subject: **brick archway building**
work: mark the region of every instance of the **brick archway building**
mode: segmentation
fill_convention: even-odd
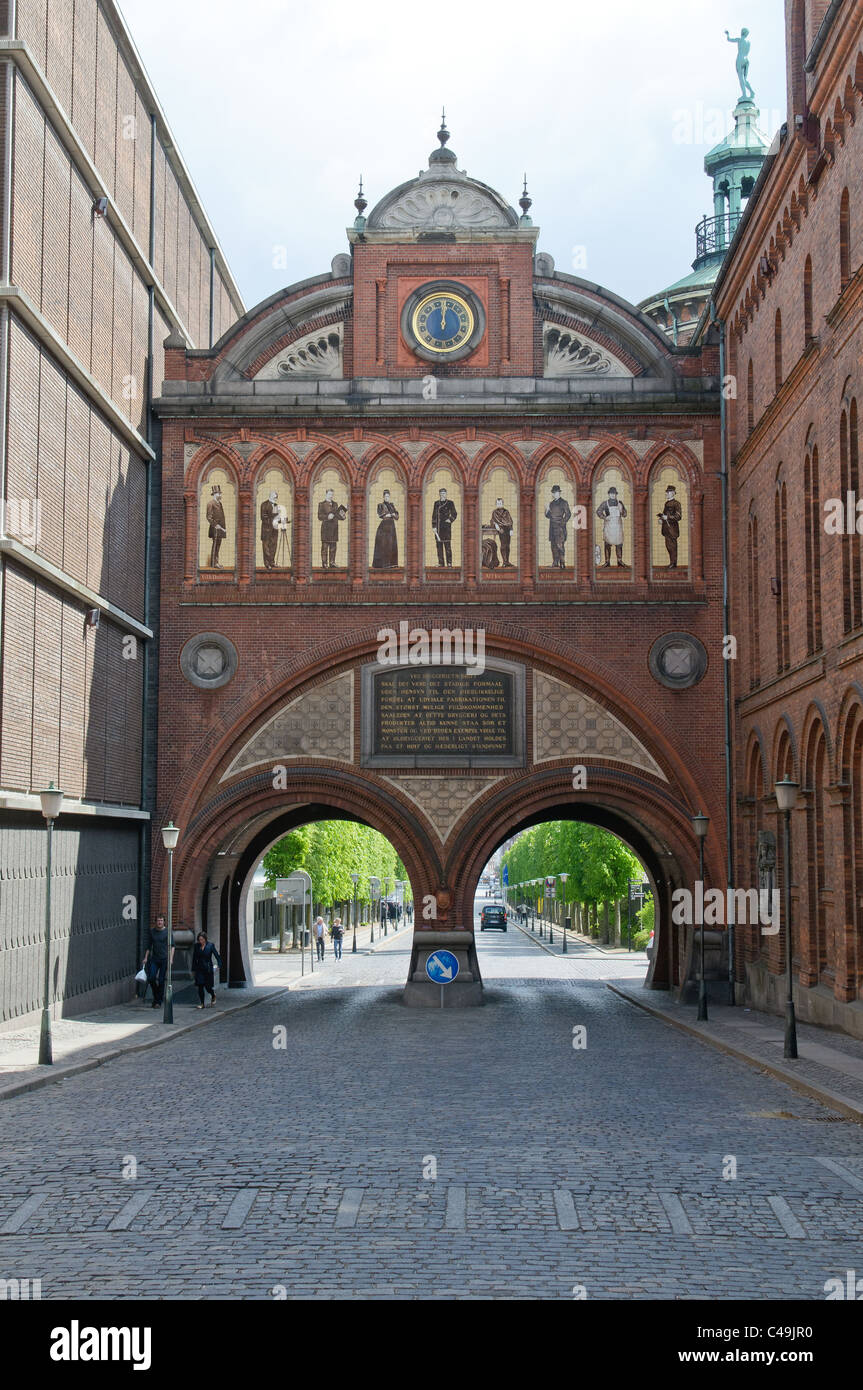
[[[184,827],[177,858],[177,922],[188,930],[206,920],[233,953],[232,974],[241,979],[248,880],[262,849],[312,812],[355,815],[389,836],[405,863],[416,899],[435,897],[437,921],[416,923],[413,969],[429,932],[456,932],[475,973],[470,905],[478,873],[493,849],[517,828],[553,813],[593,819],[619,832],[641,855],[656,886],[661,926],[653,982],[678,988],[688,975],[691,941],[668,928],[670,892],[698,875],[690,817],[699,808],[709,813],[708,878],[724,886],[726,869],[721,490],[717,346],[673,349],[649,318],[602,288],[555,270],[551,257],[538,253],[525,197],[521,217],[495,192],[460,171],[442,130],[426,171],[359,215],[329,273],[289,287],[246,314],[211,350],[191,350],[176,336],[166,342],[166,381],[158,404],[163,436],[159,812]],[[369,756],[369,676],[385,629],[483,631],[489,670],[510,673],[521,742],[514,759],[433,756],[406,762]],[[677,531],[659,520],[669,500],[679,503]],[[156,894],[165,897],[164,868],[156,846]],[[586,768],[586,788],[573,790],[573,765]]]

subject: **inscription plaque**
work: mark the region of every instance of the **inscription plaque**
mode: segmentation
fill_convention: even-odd
[[[521,766],[524,760],[524,668],[508,662],[488,662],[482,672],[472,672],[464,666],[437,665],[417,667],[372,665],[363,669],[362,761],[365,766],[462,767]]]

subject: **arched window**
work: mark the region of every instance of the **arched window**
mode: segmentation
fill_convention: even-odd
[[[852,599],[852,618],[854,629],[863,625],[863,559],[861,559],[861,537],[855,525],[855,530],[849,538],[850,560],[850,572]],[[856,398],[851,401],[849,409],[849,486],[857,502],[860,497],[858,407]]]
[[[811,256],[807,256],[804,270],[803,287],[804,337],[804,348],[808,347],[813,335],[813,302],[812,263]]]
[[[820,650],[822,642],[820,565],[821,557],[820,541],[822,524],[819,494],[819,463],[817,446],[810,446],[807,450],[804,468],[804,498],[806,529],[805,543],[806,555],[807,621],[807,653],[811,655]]]
[[[863,575],[861,571],[861,539],[856,530],[857,515],[855,510],[854,516],[855,528],[851,533],[843,530],[841,539],[843,630],[848,633],[863,625]],[[855,505],[859,498],[859,443],[857,435],[857,402],[852,400],[849,407],[842,410],[840,420],[839,443],[840,478],[840,498],[844,510],[850,492]]]
[[[860,773],[863,768],[863,712],[858,708],[848,723],[844,741],[842,765],[843,769],[842,781],[849,787],[849,796],[843,808],[844,832],[843,860],[844,864],[846,921],[853,931],[853,943],[850,947],[849,983],[856,982],[858,989],[863,985],[863,780]]]
[[[781,311],[777,309],[774,324],[774,355],[775,389],[777,394],[781,387],[783,379],[782,356],[782,322]]]
[[[775,780],[797,780],[792,742],[787,725],[783,720],[777,744]],[[778,809],[775,824],[777,845],[776,866],[776,886],[784,896],[785,869],[784,864],[784,816]],[[784,930],[768,940],[768,953],[776,971],[785,971],[787,963],[784,950],[787,934]],[[795,826],[796,819],[793,814],[790,819],[789,856],[791,887],[800,882],[801,867],[796,862]],[[792,932],[792,936],[796,944],[797,934]]]
[[[749,841],[750,883],[761,890],[775,888],[776,848],[775,832],[764,832],[764,772],[760,742],[754,737],[750,745],[746,782],[746,795],[751,807],[748,819]],[[745,956],[748,961],[755,961],[762,953],[763,939],[758,925],[752,924],[741,929]]]
[[[810,963],[809,984],[817,984],[828,965],[828,950],[826,926],[826,905],[824,891],[827,886],[825,855],[825,805],[824,788],[826,764],[826,744],[823,729],[819,724],[811,733],[807,747],[805,778],[809,794],[806,805],[808,888],[808,928],[810,935],[808,957]]]
[[[758,525],[757,516],[751,515],[749,523],[748,546],[748,608],[749,614],[750,670],[749,677],[750,689],[757,687],[760,682],[760,636],[759,627],[760,605],[758,559]]]
[[[778,587],[776,610],[776,632],[777,670],[779,674],[789,668],[790,662],[788,548],[787,535],[787,498],[785,482],[780,478],[777,482],[775,494],[775,516],[776,576]]]
[[[840,210],[839,243],[840,253],[840,288],[844,291],[851,278],[851,248],[850,205],[849,192],[846,187],[841,195]]]
[[[748,434],[752,433],[754,426],[755,415],[754,402],[754,370],[752,358],[750,358],[747,371],[747,430]]]

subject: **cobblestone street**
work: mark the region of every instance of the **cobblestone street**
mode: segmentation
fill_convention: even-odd
[[[583,945],[557,960],[519,931],[480,937],[480,957],[487,988],[483,1009],[406,1010],[399,1001],[409,955],[409,932],[389,938],[373,952],[327,961],[314,978],[201,1031],[2,1103],[1,1276],[42,1279],[42,1298],[505,1297],[571,1298],[580,1284],[588,1298],[823,1299],[825,1280],[863,1266],[863,1134],[859,1126],[757,1071],[659,1023],[606,988],[607,977],[632,982],[644,974],[644,956],[610,957]],[[586,1048],[572,1047],[576,1026],[586,1027]]]

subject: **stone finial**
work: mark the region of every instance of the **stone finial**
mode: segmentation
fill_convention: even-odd
[[[358,194],[354,201],[354,205],[357,210],[357,216],[354,223],[355,229],[359,231],[363,231],[366,224],[364,213],[368,204],[363,194],[363,179],[360,175]]]
[[[522,215],[519,221],[519,225],[528,226],[532,225],[532,221],[528,215],[529,210],[532,205],[532,199],[528,196],[526,172],[524,178],[522,195],[518,203],[522,210]]]
[[[429,163],[430,167],[436,164],[456,164],[457,156],[453,151],[446,148],[447,143],[450,138],[450,133],[446,125],[445,110],[442,110],[441,125],[437,133],[437,137],[440,143],[440,147],[432,152],[429,157]]]

